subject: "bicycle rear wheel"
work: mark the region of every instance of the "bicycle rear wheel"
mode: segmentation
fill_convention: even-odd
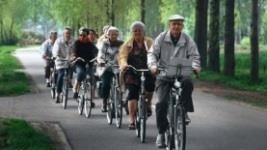
[[[177,115],[176,122],[174,135],[175,143],[175,150],[185,150],[186,144],[186,128],[185,117],[185,113],[184,109],[180,106],[178,106],[177,109]]]
[[[92,97],[93,99],[92,94],[94,92],[92,87],[91,84],[88,84],[87,87],[85,95],[86,95],[85,100],[85,107],[84,105],[85,109],[85,115],[87,118],[91,117],[91,112],[93,107],[92,104]]]
[[[82,115],[83,114],[84,104],[85,100],[85,96],[82,94],[83,95],[79,96],[78,101],[78,111],[79,115]]]

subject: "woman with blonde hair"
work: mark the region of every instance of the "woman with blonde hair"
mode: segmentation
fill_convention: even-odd
[[[138,76],[129,68],[127,67],[130,65],[138,69],[144,69],[148,68],[147,63],[147,55],[148,51],[153,43],[153,40],[150,38],[145,36],[145,26],[142,22],[138,21],[136,21],[132,23],[131,28],[131,35],[130,39],[125,42],[121,47],[119,51],[118,61],[120,68],[123,72],[123,76],[126,88],[127,88],[128,92],[127,99],[128,103],[129,119],[129,129],[131,130],[135,129],[135,115],[137,107],[137,103],[139,95],[140,87],[141,85],[140,76]],[[155,86],[155,77],[152,76],[150,72],[148,72],[144,74],[146,79],[145,82],[145,88],[146,94],[148,101],[148,115],[151,115],[152,112],[151,107],[151,101],[153,94],[153,93]]]

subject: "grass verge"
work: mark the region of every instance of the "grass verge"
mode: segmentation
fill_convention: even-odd
[[[43,133],[33,128],[30,124],[25,121],[16,119],[6,119],[0,118],[0,149],[13,150],[41,150],[53,150],[53,144],[49,137]]]
[[[17,71],[15,71],[22,68],[22,65],[21,67],[20,63],[12,54],[17,47],[15,46],[0,46],[0,96],[7,96],[23,94],[23,93],[31,91],[30,90],[30,82],[25,73]]]

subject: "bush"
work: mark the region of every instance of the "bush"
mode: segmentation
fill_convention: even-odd
[[[250,38],[246,36],[247,37],[243,37],[240,44],[242,50],[243,49],[249,49],[250,45]]]
[[[38,45],[42,43],[43,40],[44,42],[45,38],[43,35],[30,31],[24,31],[21,36],[19,43],[22,46],[33,45],[37,44]]]

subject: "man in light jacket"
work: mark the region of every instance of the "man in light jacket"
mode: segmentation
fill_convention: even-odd
[[[57,85],[56,102],[59,103],[59,98],[62,91],[63,81],[63,77],[65,69],[68,69],[68,61],[70,58],[71,51],[73,48],[74,41],[71,36],[71,32],[72,32],[71,28],[67,27],[65,27],[63,35],[63,37],[59,38],[56,40],[52,51],[53,53],[53,57],[57,58],[56,59],[55,61],[56,69],[58,73],[57,82],[56,87]]]
[[[160,74],[157,76],[156,89],[158,96],[158,101],[156,105],[156,119],[158,131],[158,134],[156,142],[156,146],[159,148],[166,148],[164,135],[168,127],[167,112],[168,108],[169,92],[170,94],[172,80],[158,71],[159,66],[163,68],[163,69],[167,69],[169,64],[179,59],[185,59],[192,60],[192,67],[195,72],[199,72],[201,68],[200,67],[200,56],[196,45],[190,36],[183,32],[182,31],[184,23],[184,17],[177,15],[173,15],[169,17],[169,30],[161,33],[156,39],[148,54],[148,66],[154,75]],[[182,85],[182,101],[184,101],[184,105],[187,112],[193,112],[194,110],[192,99],[193,83],[189,76],[181,79]],[[187,116],[187,121],[190,121]]]

